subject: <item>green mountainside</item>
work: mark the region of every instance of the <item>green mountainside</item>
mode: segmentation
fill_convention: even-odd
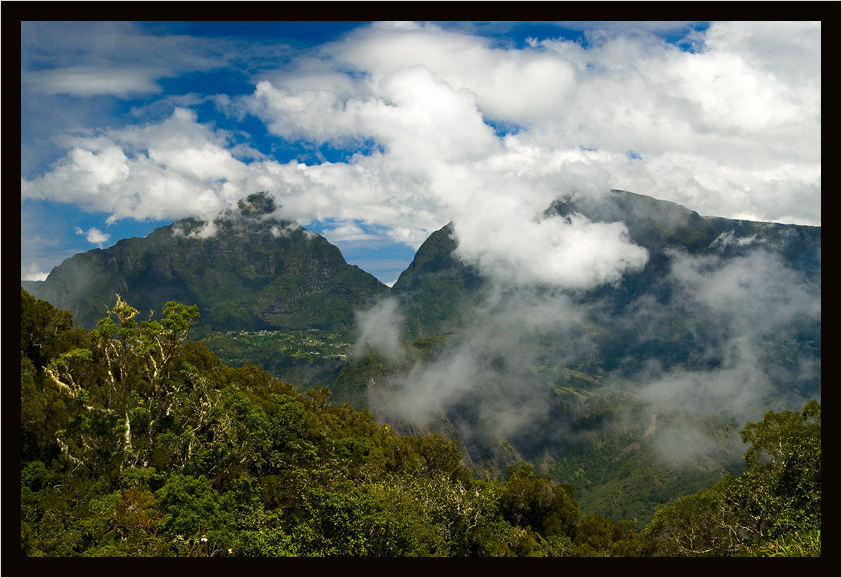
[[[458,245],[453,236],[453,224],[449,224],[432,234],[419,248],[413,260],[392,287],[392,293],[401,296],[403,309],[408,321],[408,335],[415,337],[427,337],[465,328],[471,310],[484,283],[483,279],[476,268],[462,262],[452,254]]]
[[[238,210],[225,212],[210,223],[188,219],[157,229],[147,237],[123,240],[104,250],[95,249],[72,257],[54,269],[45,281],[33,290],[33,294],[71,312],[78,323],[93,329],[119,294],[145,314],[161,310],[166,301],[172,300],[199,305],[204,314],[200,331],[336,329],[352,325],[355,310],[370,304],[390,290],[373,276],[346,262],[340,251],[323,238],[292,223],[272,217],[275,207],[271,197],[258,193],[240,201]]]

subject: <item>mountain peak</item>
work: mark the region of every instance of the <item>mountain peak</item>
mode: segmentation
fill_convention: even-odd
[[[276,217],[277,205],[267,192],[259,192],[240,199],[237,207],[226,210],[207,222],[192,217],[155,230],[147,237],[121,240],[110,248],[77,254],[54,269],[33,294],[73,313],[75,322],[94,328],[118,292],[141,311],[158,310],[169,300],[198,305],[202,315],[202,326],[217,330],[261,330],[320,328],[326,329],[353,324],[355,308],[371,305],[379,296],[389,293],[389,289],[370,274],[346,262],[339,249],[322,237],[294,223]]]
[[[238,201],[238,206],[242,215],[256,217],[273,213],[278,208],[273,197],[266,191],[261,191],[250,195]]]

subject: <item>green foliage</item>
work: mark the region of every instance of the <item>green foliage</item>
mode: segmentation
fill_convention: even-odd
[[[534,474],[531,466],[524,465],[517,469],[513,466],[509,466],[508,477],[500,501],[501,511],[506,519],[512,524],[533,529],[545,536],[562,535],[573,536],[579,516],[578,503],[576,502],[572,486],[560,486],[552,484],[548,477]]]
[[[632,521],[615,521],[600,514],[581,515],[572,485],[557,484],[528,465],[510,468],[505,482],[477,479],[465,465],[455,443],[437,435],[405,436],[345,403],[334,403],[330,389],[314,388],[304,396],[253,364],[229,369],[201,343],[185,341],[199,311],[171,302],[160,319],[135,323],[136,310],[119,299],[111,314],[88,336],[79,336],[68,322],[53,335],[54,351],[39,372],[26,352],[31,340],[21,338],[21,425],[29,445],[21,460],[21,553],[25,556],[594,556],[820,556],[821,545],[821,404],[809,401],[800,412],[771,412],[742,430],[748,471],[738,477],[729,475],[709,488],[660,507],[641,537]],[[592,413],[609,415],[604,424],[609,432],[610,411],[592,402]],[[64,319],[41,305],[44,320]]]
[[[767,544],[758,548],[757,553],[758,556],[774,557],[821,557],[821,529],[817,529],[805,532],[797,531],[790,535],[777,539],[773,540]]]
[[[760,422],[747,424],[740,434],[750,446],[745,455],[748,471],[739,477],[729,476],[709,489],[677,500],[672,505],[658,509],[654,519],[645,529],[646,545],[654,555],[685,556],[767,555],[798,551],[799,546],[806,552],[816,551],[809,540],[815,537],[820,552],[820,534],[813,534],[821,529],[821,404],[814,400],[807,403],[800,413],[787,411],[766,413]]]
[[[21,351],[23,356],[27,357],[38,371],[52,359],[63,352],[74,347],[80,347],[84,341],[85,333],[82,329],[72,330],[72,315],[68,312],[57,309],[45,300],[36,299],[22,288],[21,293]]]

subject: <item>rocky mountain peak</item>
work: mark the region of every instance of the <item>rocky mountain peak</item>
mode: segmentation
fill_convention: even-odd
[[[266,191],[251,194],[237,202],[241,215],[246,216],[257,217],[274,213],[278,208],[273,197]]]

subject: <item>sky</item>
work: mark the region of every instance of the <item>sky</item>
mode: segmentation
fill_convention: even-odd
[[[461,256],[515,283],[549,281],[572,288],[592,287],[644,266],[647,255],[629,241],[622,224],[540,218],[553,199],[566,195],[598,195],[621,189],[678,203],[704,215],[810,225],[821,225],[821,22],[794,22],[21,22],[21,278],[39,280],[72,254],[106,247],[185,217],[210,218],[250,193],[268,190],[280,207],[278,215],[319,233],[340,248],[347,259],[391,285],[430,233],[453,221]]]

